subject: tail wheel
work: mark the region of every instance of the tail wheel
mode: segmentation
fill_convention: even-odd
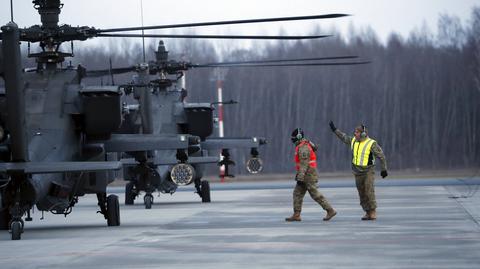
[[[107,197],[107,222],[108,226],[119,226],[120,224],[120,213],[118,196],[112,194]]]
[[[144,196],[144,200],[145,208],[147,209],[151,209],[153,202],[153,196],[151,194],[147,194]]]
[[[13,221],[11,224],[11,232],[12,240],[19,240],[21,239],[22,227],[22,223],[19,221]]]
[[[125,187],[125,204],[128,205],[132,205],[134,204],[135,194],[133,193],[134,183],[135,182],[128,182]]]
[[[202,181],[201,184],[201,193],[202,201],[203,203],[207,203],[211,202],[210,193],[210,189],[209,182],[207,181]]]

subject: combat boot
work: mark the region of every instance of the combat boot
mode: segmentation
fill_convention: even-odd
[[[376,220],[376,210],[368,210],[364,216],[363,215],[362,220]]]
[[[370,210],[369,213],[369,220],[376,220],[377,216],[376,214],[376,210],[374,209],[375,210]]]
[[[288,218],[285,218],[285,221],[291,222],[296,221],[301,221],[300,212],[294,212],[292,216]]]
[[[366,211],[365,215],[360,219],[362,220],[369,220],[369,211]]]
[[[331,209],[327,210],[327,214],[323,219],[323,221],[328,221],[336,215],[337,213],[332,207]]]

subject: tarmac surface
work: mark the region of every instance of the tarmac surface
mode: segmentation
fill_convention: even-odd
[[[328,222],[321,221],[325,213],[307,194],[302,214],[303,222],[287,223],[283,219],[292,214],[292,181],[212,183],[212,203],[201,203],[200,199],[190,186],[181,189],[173,195],[155,195],[155,203],[150,211],[144,208],[141,197],[137,198],[135,206],[123,206],[124,196],[122,187],[109,188],[110,193],[118,193],[121,203],[121,227],[108,227],[102,215],[95,213],[98,209],[96,197],[92,195],[81,197],[72,214],[67,217],[45,213],[44,220],[40,220],[41,212],[35,212],[32,222],[26,222],[25,230],[20,241],[11,241],[8,231],[0,231],[0,268],[96,268],[347,268],[480,268],[480,177],[466,179],[445,178],[441,179],[429,179],[377,180],[378,219],[374,221],[361,221],[362,212],[353,180],[329,180],[320,182],[320,189],[338,212],[337,216]]]

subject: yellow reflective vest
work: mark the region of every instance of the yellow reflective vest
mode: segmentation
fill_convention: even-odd
[[[366,166],[374,164],[374,159],[375,159],[372,155],[371,160],[370,157],[371,149],[374,142],[376,142],[376,141],[367,137],[364,141],[358,141],[354,138],[352,138],[351,143],[351,147],[353,155],[352,161],[353,165],[366,167]],[[369,159],[370,159],[370,163],[369,164]]]

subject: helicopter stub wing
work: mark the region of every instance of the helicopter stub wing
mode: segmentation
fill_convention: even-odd
[[[189,144],[190,137],[186,135],[170,136],[165,136],[145,134],[113,134],[109,140],[103,141],[106,152],[125,152],[142,151],[155,150],[184,149],[188,148]]]
[[[187,163],[192,164],[199,164],[214,163],[218,163],[220,159],[218,156],[206,156],[204,157],[188,157]],[[179,163],[179,162],[176,158],[172,157],[173,158],[157,158],[154,160],[154,164],[157,165],[175,165]],[[133,158],[126,158],[121,160],[122,164],[125,165],[136,165],[139,163]]]
[[[208,150],[216,149],[231,148],[255,148],[261,145],[266,144],[266,139],[262,137],[256,137],[234,138],[225,138],[218,137],[214,138],[208,138],[204,141],[201,142],[201,148]]]
[[[57,173],[74,172],[92,172],[101,171],[118,170],[122,167],[122,163],[117,161],[105,161],[91,162],[74,161],[70,162],[16,162],[0,163],[0,172],[7,173],[39,174]]]

